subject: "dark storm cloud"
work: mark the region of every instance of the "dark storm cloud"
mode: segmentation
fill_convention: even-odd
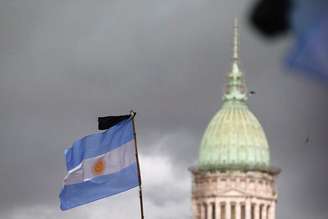
[[[96,119],[98,115],[125,113],[132,109],[138,111],[137,128],[145,173],[145,204],[149,217],[160,219],[177,218],[190,218],[190,180],[187,168],[196,162],[198,147],[202,133],[211,117],[219,109],[225,74],[230,68],[232,22],[234,16],[243,17],[250,1],[179,0],[103,1],[33,1],[12,0],[0,2],[0,137],[1,141],[0,166],[0,210],[5,218],[77,218],[100,218],[110,212],[118,218],[131,218],[133,214],[123,214],[114,207],[123,208],[126,201],[136,197],[135,191],[67,213],[61,213],[58,209],[58,194],[64,173],[63,150],[75,139],[96,130]],[[325,134],[328,125],[326,88],[322,85],[286,74],[281,67],[281,59],[288,42],[270,45],[253,35],[242,22],[241,56],[242,68],[246,73],[248,87],[257,93],[249,98],[250,107],[264,126],[271,146],[273,163],[284,169],[279,181],[279,195],[278,218],[293,218],[306,219],[310,217],[327,218],[324,201],[328,194],[326,187],[328,178],[325,168],[328,164]],[[153,163],[158,164],[158,171],[154,172],[148,167]],[[308,136],[311,142],[304,143]]]

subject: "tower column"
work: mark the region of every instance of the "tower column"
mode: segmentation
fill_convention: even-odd
[[[215,211],[216,215],[215,219],[222,219],[220,218],[221,214],[221,205],[220,200],[217,200],[215,204],[216,204],[216,213]]]
[[[269,212],[270,216],[269,218],[271,219],[275,219],[276,217],[275,213],[276,209],[276,201],[274,201],[271,203],[270,210],[270,214]]]
[[[231,205],[230,201],[227,201],[226,204],[226,213],[225,211],[226,215],[226,218],[224,219],[231,219]]]
[[[266,204],[264,204],[262,208],[262,219],[269,219],[267,218],[268,212],[267,213],[268,208],[268,205]]]
[[[213,202],[208,202],[207,205],[207,219],[212,219],[213,212],[212,203]]]
[[[238,201],[237,201],[235,206],[236,212],[236,219],[241,219],[241,203]]]
[[[245,210],[245,218],[247,219],[251,219],[251,200],[250,199],[246,199]]]

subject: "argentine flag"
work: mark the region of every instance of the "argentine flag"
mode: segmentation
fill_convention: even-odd
[[[139,185],[138,170],[136,158],[134,131],[132,117],[122,121],[104,132],[90,135],[76,141],[69,149],[65,150],[65,154],[67,170],[67,174],[64,180],[64,186],[60,194],[61,209],[66,210],[71,208],[126,191]]]

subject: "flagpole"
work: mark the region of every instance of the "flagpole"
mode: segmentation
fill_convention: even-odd
[[[138,152],[137,141],[136,133],[135,122],[134,117],[135,119],[136,112],[135,112],[131,110],[132,121],[133,127],[133,131],[135,143],[135,151],[137,167],[138,171],[139,189],[139,195],[140,205],[141,215],[141,219],[144,219],[143,200],[142,189],[142,184],[140,168]]]

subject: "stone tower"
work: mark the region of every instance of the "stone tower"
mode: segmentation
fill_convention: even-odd
[[[275,182],[280,170],[270,166],[270,161],[269,146],[265,134],[261,125],[257,119],[247,106],[247,90],[243,74],[239,67],[239,39],[238,22],[236,19],[234,27],[234,43],[232,68],[230,73],[228,74],[226,88],[223,97],[223,103],[221,108],[211,120],[204,134],[200,147],[198,163],[196,167],[190,168],[193,176],[192,193],[192,203],[193,219],[275,219],[277,196]]]

